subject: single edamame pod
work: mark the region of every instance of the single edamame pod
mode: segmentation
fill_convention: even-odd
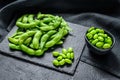
[[[58,45],[59,45],[63,44],[63,40],[62,42],[61,40],[56,43]]]
[[[57,67],[59,66],[59,64],[58,60],[53,60],[53,65]]]
[[[41,31],[37,31],[36,34],[35,34],[32,42],[34,49],[38,49],[39,47],[39,41],[42,35],[42,32]]]
[[[9,42],[10,42],[14,44],[18,44],[18,39],[12,38],[10,37],[8,38]]]
[[[53,34],[57,32],[54,30],[52,30],[46,33],[46,34],[42,36],[40,43],[40,47],[42,50],[44,46],[49,37]]]
[[[27,23],[28,20],[27,15],[27,14],[23,16],[22,23]]]
[[[25,29],[29,28],[33,28],[37,26],[36,22],[27,23],[17,22],[16,21],[16,25],[20,28],[25,28]]]
[[[59,56],[59,52],[55,51],[52,53],[54,57],[58,57]]]
[[[35,55],[35,51],[32,49],[22,44],[21,43],[21,47],[20,45],[22,51],[28,54],[29,55]]]
[[[46,47],[51,47],[55,45],[59,40],[60,42],[60,40],[62,37],[64,30],[63,32],[64,28],[60,29],[60,30],[57,35],[57,36],[52,39],[52,40],[47,42],[45,46]]]
[[[37,15],[37,19],[42,19],[45,15],[46,14],[41,14],[40,11]]]
[[[35,51],[35,56],[40,56],[44,55],[44,51],[43,50],[39,50],[39,49]]]
[[[109,38],[105,38],[105,43],[110,43],[108,44],[112,45],[112,40]]]
[[[65,62],[68,64],[72,64],[72,61],[69,59],[65,59]]]
[[[43,27],[41,27],[39,28],[43,31],[49,31],[54,29],[53,26],[49,26],[47,25]]]
[[[11,49],[20,50],[20,46],[18,45],[14,45],[16,44],[9,43],[9,46]]]
[[[21,44],[26,40],[24,39],[26,39],[31,36],[32,36],[37,32],[35,31],[29,31],[25,33],[20,36],[18,43]]]
[[[28,22],[30,23],[34,21],[34,18],[33,20],[34,16],[33,14],[29,14],[28,17]]]
[[[32,41],[32,37],[27,38],[24,42],[24,44],[28,46],[31,42]]]

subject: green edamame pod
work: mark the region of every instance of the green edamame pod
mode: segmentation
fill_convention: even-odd
[[[39,47],[39,41],[41,37],[42,33],[41,31],[37,31],[37,33],[35,34],[32,42],[34,49],[38,49]]]
[[[107,43],[106,42],[103,46],[104,49],[107,49],[111,47],[111,45]]]
[[[37,26],[36,22],[27,23],[17,22],[16,21],[16,25],[20,28],[25,28],[25,29],[29,28],[33,28]]]
[[[16,33],[12,35],[12,39],[13,38],[22,34],[24,33],[22,32],[16,32]]]
[[[32,41],[32,37],[27,38],[24,42],[24,44],[28,46],[31,42]]]
[[[16,44],[9,43],[9,46],[11,49],[20,50],[20,46],[18,45],[14,45]]]
[[[55,44],[59,45],[63,44],[63,41],[60,41]]]
[[[52,30],[48,32],[42,36],[40,43],[40,47],[42,50],[44,46],[49,37],[53,34],[57,32],[54,30]]]
[[[21,50],[29,55],[35,55],[35,51],[32,49],[22,44],[20,47],[21,47]]]
[[[88,39],[92,39],[93,35],[91,33],[87,33],[86,35]]]
[[[93,35],[97,33],[96,30],[92,30],[90,33]]]
[[[51,47],[55,45],[59,40],[60,42],[60,40],[62,37],[64,31],[64,27],[61,29],[60,30],[57,35],[57,36],[52,39],[52,40],[47,42],[45,46],[46,47]]]
[[[23,16],[22,23],[27,23],[28,20],[27,15],[27,14]]]
[[[18,43],[21,44],[25,41],[24,40],[33,35],[37,32],[35,31],[29,31],[25,33],[20,36],[19,41]]]
[[[36,56],[42,56],[44,53],[44,51],[42,50],[36,50],[35,53]]]
[[[13,38],[9,37],[8,39],[11,43],[16,44],[18,44],[18,39]]]
[[[96,39],[91,42],[93,45],[94,45],[100,40]]]
[[[43,31],[47,31],[55,29],[53,28],[55,27],[51,26],[45,25],[47,26],[41,27],[39,28]]]
[[[52,18],[44,18],[42,21],[42,22],[47,23],[51,22],[52,20]]]
[[[28,17],[28,21],[29,23],[33,22],[34,18],[33,20],[34,16],[33,14],[29,14]]]

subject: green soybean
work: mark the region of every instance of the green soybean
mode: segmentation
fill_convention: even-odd
[[[71,47],[68,48],[68,53],[69,53],[73,52],[73,48]]]
[[[72,61],[69,59],[65,59],[65,62],[68,64],[72,64]]]
[[[87,33],[87,35],[86,35],[88,39],[92,39],[93,35],[91,33]]]
[[[97,39],[98,38],[98,34],[95,34],[93,37],[93,39]]]
[[[34,21],[34,18],[33,20],[34,16],[33,14],[29,14],[28,17],[28,22],[30,23]]]
[[[94,45],[100,40],[96,39],[92,41],[93,46]]]
[[[59,52],[55,51],[52,53],[54,57],[58,57],[59,56]]]
[[[103,46],[104,49],[107,49],[111,47],[111,45],[107,43],[106,42]]]
[[[68,54],[66,55],[69,60],[71,58],[71,54],[70,53],[66,53]]]
[[[67,50],[63,48],[62,51],[62,53],[66,55],[67,54]]]
[[[54,66],[58,67],[60,65],[58,61],[59,60],[53,60],[53,62],[52,62]]]
[[[59,61],[63,59],[63,57],[62,56],[58,56],[57,59]]]
[[[67,56],[65,54],[61,53],[60,55],[65,59]]]
[[[65,59],[61,59],[63,60],[59,61],[60,66],[63,66],[65,63]]]
[[[101,48],[102,48],[102,47],[104,43],[102,42],[97,42],[96,45],[96,47]]]
[[[96,30],[92,30],[90,33],[93,35],[97,33]]]
[[[94,27],[90,27],[88,30],[88,32],[90,32],[96,28]]]
[[[74,52],[70,53],[70,57],[73,61],[74,57],[74,53],[72,53]]]
[[[104,41],[104,38],[101,36],[99,36],[98,39],[100,41]]]
[[[28,14],[24,15],[22,21],[23,23],[27,23],[28,20],[27,15]]]

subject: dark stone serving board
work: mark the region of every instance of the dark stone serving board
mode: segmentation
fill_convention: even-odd
[[[18,27],[14,26],[7,36],[5,38],[0,44],[0,51],[3,52],[3,53],[11,56],[22,60],[25,61],[39,65],[45,67],[55,70],[62,72],[63,72],[73,75],[76,69],[78,63],[80,59],[82,52],[83,49],[85,44],[84,37],[84,35],[86,31],[88,28],[83,26],[71,23],[68,22],[69,26],[72,28],[72,32],[71,30],[70,33],[66,38],[63,45],[61,46],[59,45],[55,47],[54,51],[61,51],[62,48],[66,48],[67,49],[68,47],[72,47],[74,49],[75,57],[74,61],[71,66],[57,67],[59,68],[54,67],[52,63],[52,60],[56,59],[52,56],[52,51],[54,50],[50,49],[49,51],[45,52],[44,56],[42,57],[33,57],[29,56],[24,53],[20,51],[16,51],[10,50],[8,44],[9,44],[8,40],[8,36],[9,37],[14,34],[17,28]]]

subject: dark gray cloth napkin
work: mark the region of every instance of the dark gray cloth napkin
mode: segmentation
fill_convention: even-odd
[[[87,47],[85,47],[85,48],[82,55],[81,60],[82,61],[94,66],[98,67],[117,76],[120,77],[120,20],[116,18],[111,17],[99,14],[93,13],[84,13],[86,14],[82,14],[78,15],[68,18],[68,20],[74,22],[78,24],[82,24],[81,25],[90,27],[91,26],[100,27],[110,32],[114,35],[116,41],[115,45],[112,50],[111,52],[106,55],[102,56],[95,55],[94,53],[90,52],[89,51]]]

